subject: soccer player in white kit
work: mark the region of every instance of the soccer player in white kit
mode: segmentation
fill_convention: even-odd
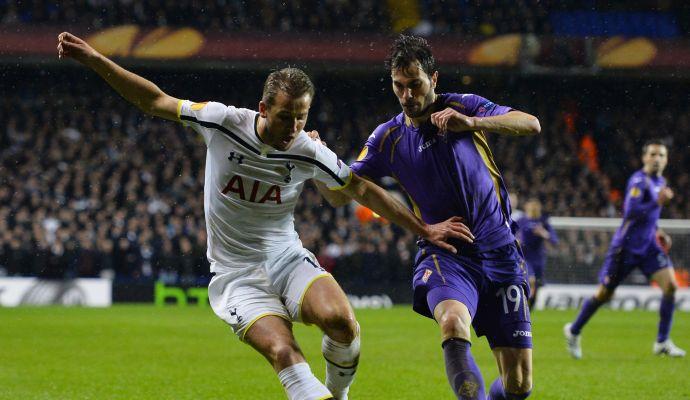
[[[313,84],[300,69],[288,68],[271,73],[266,80],[258,112],[213,102],[197,103],[168,96],[151,82],[122,68],[96,51],[80,38],[65,32],[58,36],[58,52],[60,57],[72,58],[94,70],[123,97],[146,113],[185,124],[201,134],[207,147],[204,192],[204,205],[208,239],[207,255],[214,275],[209,285],[209,299],[214,312],[232,327],[241,340],[251,345],[271,363],[290,399],[346,399],[358,363],[360,343],[359,326],[345,294],[330,274],[320,267],[313,254],[304,248],[294,228],[294,208],[306,180],[315,178],[332,190],[338,190],[397,224],[450,251],[456,250],[444,241],[453,237],[472,242],[472,235],[456,216],[436,225],[427,225],[376,185],[359,178],[330,150],[319,142],[311,140],[303,130],[314,93]],[[316,325],[324,332],[322,350],[327,366],[325,385],[314,377],[292,333],[292,321]]]

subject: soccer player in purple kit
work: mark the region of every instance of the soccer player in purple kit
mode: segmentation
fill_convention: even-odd
[[[542,206],[540,201],[536,198],[530,198],[524,205],[525,211],[523,216],[517,220],[519,228],[518,236],[528,269],[530,290],[530,296],[528,302],[530,309],[532,309],[537,295],[538,288],[544,285],[544,272],[546,261],[546,254],[545,243],[548,242],[554,245],[558,243],[558,237],[549,222],[548,216],[542,213]]]
[[[660,140],[651,140],[644,145],[642,151],[643,168],[635,172],[628,181],[624,206],[623,222],[614,235],[603,266],[599,274],[600,284],[594,296],[585,301],[575,321],[564,326],[564,333],[571,356],[579,360],[582,356],[580,337],[582,328],[599,308],[613,297],[616,288],[630,273],[634,268],[640,268],[647,277],[658,284],[662,291],[657,339],[653,346],[653,353],[659,355],[665,354],[674,357],[683,357],[687,353],[672,342],[669,336],[675,304],[675,292],[678,286],[676,281],[672,264],[662,245],[669,249],[671,242],[670,237],[657,227],[657,222],[660,216],[662,206],[668,204],[673,197],[673,192],[667,185],[662,173],[667,164],[667,148]],[[661,244],[657,243],[657,236]]]
[[[401,35],[392,46],[387,65],[391,74],[393,90],[404,111],[377,127],[371,135],[352,169],[358,175],[375,180],[388,176],[395,178],[412,200],[414,211],[426,222],[445,220],[450,216],[460,216],[473,234],[474,242],[448,241],[456,246],[456,255],[423,241],[416,257],[413,282],[415,311],[438,322],[442,336],[442,344],[448,380],[458,399],[485,399],[484,381],[470,351],[470,325],[478,335],[486,335],[497,361],[500,377],[491,385],[489,399],[523,399],[529,396],[532,386],[532,349],[531,326],[527,301],[528,288],[524,263],[512,229],[511,210],[507,191],[489,148],[484,131],[516,136],[540,133],[539,121],[534,116],[499,105],[474,94],[435,94],[438,74],[430,47],[423,38]],[[332,205],[340,205],[348,202],[343,196],[321,190]]]

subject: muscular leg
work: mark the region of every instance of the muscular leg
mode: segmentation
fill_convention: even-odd
[[[489,392],[488,400],[521,400],[527,398],[531,392],[532,384],[532,349],[523,348],[495,347],[493,352],[496,359],[500,375],[492,385]]]
[[[658,330],[657,342],[660,343],[665,341],[668,339],[671,327],[675,301],[675,293],[678,286],[674,274],[673,268],[665,268],[658,271],[652,275],[651,279],[658,284],[662,291],[662,298],[660,308],[660,320]]]
[[[580,341],[580,332],[584,326],[599,308],[599,307],[607,302],[612,298],[615,289],[600,285],[593,297],[586,300],[583,305],[576,319],[573,323],[566,323],[563,330],[567,345],[567,349],[573,358],[578,359],[582,359],[582,351]]]
[[[316,280],[307,291],[303,299],[301,311],[303,322],[317,325],[325,334],[322,341],[322,352],[327,362],[326,379],[326,385],[337,400],[347,400],[347,393],[356,373],[359,357],[360,347],[359,326],[355,318],[354,313],[345,294],[335,280],[328,276]]]
[[[450,384],[458,399],[484,399],[484,384],[482,376],[470,352],[470,327],[472,320],[469,310],[463,303],[455,300],[443,300],[434,308],[434,317],[440,326],[443,342],[443,347],[447,376]]]
[[[314,324],[321,328],[323,332],[332,339],[342,343],[351,343],[358,335],[358,325],[353,311],[347,297],[333,277],[325,276],[316,280],[307,291],[304,297],[301,310],[302,318],[305,323]]]
[[[531,311],[532,309],[533,311],[533,306],[536,300],[536,296],[538,289],[537,280],[535,276],[529,276],[530,296],[528,300],[528,305]]]
[[[326,399],[332,397],[327,389],[313,375],[293,335],[290,322],[276,316],[268,315],[257,320],[249,329],[243,339],[265,357],[273,367],[286,391],[289,399]]]
[[[580,335],[581,330],[598,309],[602,305],[608,302],[614,296],[615,289],[610,289],[603,285],[599,285],[597,291],[593,297],[585,301],[576,320],[571,324],[570,330],[573,335]]]

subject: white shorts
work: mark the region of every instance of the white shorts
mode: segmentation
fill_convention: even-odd
[[[215,276],[210,280],[208,293],[210,304],[216,315],[230,325],[235,333],[243,340],[248,329],[259,319],[268,315],[275,315],[290,321],[302,322],[301,306],[304,295],[313,282],[330,274],[321,267],[312,253],[299,246],[290,248],[279,255],[266,261],[240,268],[227,269],[217,268]]]

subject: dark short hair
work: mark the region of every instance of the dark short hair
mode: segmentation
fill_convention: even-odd
[[[391,44],[389,55],[385,62],[386,67],[390,70],[401,68],[405,68],[411,65],[416,61],[420,63],[422,70],[429,76],[436,71],[436,62],[432,54],[431,47],[425,39],[420,37],[407,35],[401,35]]]
[[[646,155],[649,146],[653,145],[657,145],[667,147],[665,143],[665,142],[660,139],[650,139],[645,142],[642,148],[642,155]]]
[[[262,97],[262,101],[269,106],[273,105],[278,92],[282,91],[291,98],[298,98],[308,93],[313,99],[315,92],[315,88],[312,82],[306,73],[298,68],[289,67],[272,72],[267,78],[264,85]]]

